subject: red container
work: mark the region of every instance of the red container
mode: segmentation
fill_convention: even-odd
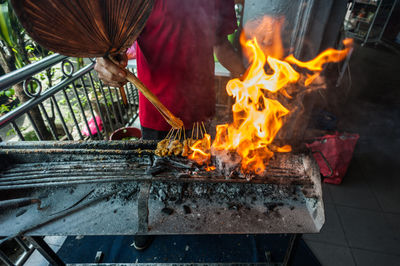
[[[141,138],[142,134],[140,129],[133,127],[124,127],[126,128],[121,128],[113,132],[110,137],[110,140],[123,140],[121,139],[132,137]]]
[[[316,138],[314,142],[310,144],[305,145],[313,151],[313,155],[319,166],[321,174],[325,177],[324,179],[324,183],[339,184],[342,182],[352,158],[356,143],[359,138],[359,134],[339,133],[337,132],[333,135],[326,135],[322,137]]]

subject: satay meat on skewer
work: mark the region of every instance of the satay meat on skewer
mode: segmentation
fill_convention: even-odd
[[[161,140],[157,145],[157,149],[155,151],[156,156],[170,156],[174,155],[176,156],[180,155],[186,157],[193,153],[193,151],[191,148],[198,140],[200,136],[202,140],[201,147],[207,147],[207,141],[204,137],[206,133],[205,127],[203,122],[199,123],[198,121],[193,124],[191,138],[186,138],[185,132],[184,128],[176,129],[172,128],[168,133],[165,139]],[[180,141],[183,133],[183,142]]]

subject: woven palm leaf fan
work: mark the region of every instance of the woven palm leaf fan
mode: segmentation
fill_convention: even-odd
[[[14,9],[22,25],[30,36],[38,43],[44,47],[55,52],[69,56],[82,57],[95,57],[104,56],[112,60],[113,55],[123,52],[136,40],[143,28],[151,12],[154,0],[11,0]],[[141,92],[157,109],[172,127],[179,128],[183,126],[183,122],[172,114],[159,100],[135,75],[127,70],[127,80],[135,84]]]

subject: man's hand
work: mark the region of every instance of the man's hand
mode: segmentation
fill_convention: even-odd
[[[119,55],[114,59],[120,64],[117,66],[112,62],[108,59],[102,57],[96,58],[96,63],[94,69],[98,72],[98,76],[103,82],[106,85],[114,87],[119,87],[123,86],[126,82],[126,73],[123,69],[127,66],[128,59],[125,53]]]

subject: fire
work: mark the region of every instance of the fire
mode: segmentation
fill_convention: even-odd
[[[265,55],[259,46],[255,38],[246,42],[245,49],[250,50],[253,55],[253,60],[251,65],[243,79],[234,79],[228,82],[226,89],[228,94],[234,98],[235,102],[232,108],[233,114],[233,123],[218,126],[215,140],[211,147],[216,150],[235,150],[242,158],[241,166],[243,171],[261,174],[265,169],[267,161],[273,156],[273,152],[267,146],[271,144],[283,123],[283,117],[289,113],[289,110],[282,105],[278,100],[267,98],[267,92],[277,93],[287,85],[298,81],[300,76],[288,63]],[[273,73],[271,74],[265,74],[264,67],[267,62]],[[289,151],[291,150],[287,147],[281,150]]]
[[[291,64],[295,64],[300,67],[308,69],[308,70],[316,72],[312,75],[308,75],[308,77],[305,81],[305,86],[311,84],[314,79],[319,76],[320,72],[323,70],[322,66],[329,62],[339,62],[345,58],[352,48],[353,44],[353,39],[346,39],[342,41],[346,49],[341,50],[337,50],[330,48],[324,51],[315,58],[307,62],[302,62],[296,59],[293,55],[290,55],[284,59]]]
[[[203,163],[208,163],[211,157],[210,150],[211,142],[211,138],[209,134],[204,134],[204,135],[203,139],[198,140],[189,148],[194,152],[190,154],[188,158],[196,162],[200,165],[205,164]]]
[[[266,31],[268,37],[259,37],[262,32],[259,27],[250,27],[253,32],[252,38],[248,38],[243,33],[241,37],[241,42],[245,52],[251,63],[243,77],[230,80],[226,87],[227,94],[233,97],[235,101],[232,107],[233,115],[233,122],[229,124],[218,125],[216,129],[216,136],[212,146],[209,134],[202,140],[197,141],[192,148],[194,152],[189,158],[202,165],[211,159],[210,149],[214,155],[223,150],[235,152],[241,157],[241,170],[245,173],[262,174],[265,170],[269,160],[275,154],[271,149],[272,143],[283,124],[283,118],[291,112],[277,100],[278,93],[287,98],[291,98],[284,88],[289,84],[304,81],[307,87],[318,76],[323,69],[323,65],[329,62],[337,62],[344,59],[351,48],[352,40],[345,40],[345,49],[340,51],[332,49],[324,51],[314,59],[307,62],[302,62],[290,55],[281,60],[271,56],[272,54],[281,59],[283,54],[280,36],[280,29],[276,31]],[[273,22],[280,26],[284,23],[282,19],[276,20],[267,17],[257,24],[261,28]],[[306,78],[301,79],[301,74],[294,70],[291,63],[307,70],[313,74],[307,74]],[[274,147],[275,152],[290,152],[292,148],[288,145],[281,147]],[[263,47],[260,47],[259,38],[263,43]],[[264,71],[267,65],[268,72]]]

